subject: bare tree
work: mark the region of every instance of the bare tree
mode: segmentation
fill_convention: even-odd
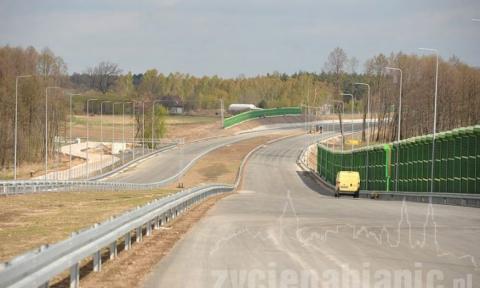
[[[87,69],[86,73],[90,75],[92,88],[98,89],[104,94],[114,85],[116,80],[122,71],[119,68],[117,64],[106,61],[102,61],[96,66],[92,68]]]
[[[335,92],[334,98],[339,98],[340,94],[340,86],[343,75],[345,72],[345,67],[348,59],[347,55],[343,49],[337,46],[329,55],[325,64],[325,70],[330,73],[334,76],[334,84]],[[340,109],[336,109],[337,114],[339,119],[340,126],[340,130],[343,140],[342,118]]]

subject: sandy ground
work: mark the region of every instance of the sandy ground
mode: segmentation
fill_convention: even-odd
[[[102,221],[114,215],[118,215],[154,199],[162,197],[172,190],[158,190],[153,191],[107,192],[56,192],[0,197],[0,262],[6,261],[15,256],[36,248],[43,244],[54,243],[66,238],[73,232]]]

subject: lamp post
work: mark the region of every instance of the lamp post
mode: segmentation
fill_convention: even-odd
[[[101,135],[101,144],[103,147],[103,104],[106,103],[111,103],[111,101],[104,101],[100,103],[100,113],[101,131],[100,129]],[[101,168],[101,173],[103,173],[103,150],[101,154],[100,152],[101,162],[100,160],[101,164],[100,166]]]
[[[136,136],[135,130],[136,126],[135,111],[135,102],[137,101],[133,101],[131,102],[132,106],[132,113],[133,119],[132,136],[132,149],[133,159],[135,159],[135,134]]]
[[[125,148],[123,149],[122,156],[122,163],[124,163],[124,154],[126,149],[125,132],[125,104],[133,103],[131,102],[123,102],[122,105],[122,139],[123,145],[121,146],[125,145]]]
[[[145,103],[146,102],[142,101],[142,155],[146,154],[145,153]]]
[[[433,193],[434,185],[434,164],[435,158],[434,160],[435,152],[435,143],[436,131],[437,107],[438,85],[438,72],[439,58],[438,51],[437,49],[427,48],[419,48],[419,50],[427,51],[435,54],[436,58],[436,62],[435,83],[434,106],[434,113],[433,128],[432,149],[432,155],[431,176],[431,187],[430,192]],[[430,203],[432,199],[430,195]]]
[[[15,88],[15,120],[14,139],[14,180],[17,180],[17,143],[18,115],[18,82],[20,78],[24,78],[31,77],[31,75],[21,75],[16,77]]]
[[[47,180],[48,164],[48,91],[52,89],[61,89],[60,87],[54,86],[50,86],[45,88],[45,173],[44,178],[45,182]]]
[[[371,97],[370,89],[370,85],[366,83],[358,82],[353,85],[358,85],[365,86],[368,88],[367,105],[367,113],[369,117],[368,126],[368,133],[370,133],[370,124],[371,120],[370,107],[370,95]],[[368,178],[369,155],[369,151],[367,148],[366,157],[366,182],[366,190],[368,190],[368,183],[369,177]],[[369,147],[369,143],[370,135],[367,135],[367,147]]]
[[[72,97],[75,96],[79,96],[82,94],[78,94],[68,93],[69,97],[69,110],[70,114],[69,121],[69,138],[70,142],[69,149],[69,166],[68,179],[71,180],[72,159],[72,142],[71,144],[72,138]]]
[[[112,105],[112,107],[113,122],[112,127],[113,125],[112,133],[112,146],[111,150],[112,160],[112,166],[114,162],[114,155],[113,150],[114,152],[115,135],[115,105],[122,104],[122,102],[114,102]],[[112,167],[113,169],[113,166]]]
[[[89,147],[89,123],[88,119],[89,115],[89,102],[92,101],[98,101],[98,99],[89,99],[87,100],[86,115],[87,134],[86,145],[86,179],[88,179],[89,175],[89,151],[88,153]]]
[[[385,67],[386,70],[397,71],[400,73],[399,94],[399,98],[398,119],[397,139],[396,160],[396,167],[395,178],[396,176],[395,183],[395,191],[398,192],[398,188],[399,160],[399,154],[401,135],[401,124],[402,102],[402,95],[403,77],[403,73],[402,69],[398,68],[390,67]]]

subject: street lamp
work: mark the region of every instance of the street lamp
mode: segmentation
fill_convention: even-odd
[[[18,123],[17,125],[18,119],[18,81],[21,77],[22,78],[32,77],[32,75],[21,75],[16,77],[15,90],[15,120],[14,139],[14,180],[17,180],[17,131]]]
[[[48,86],[50,87],[46,87],[45,92],[45,173],[44,178],[45,182],[47,180],[48,164],[48,90],[53,89],[61,89],[60,87],[54,86]]]
[[[111,150],[112,160],[112,166],[114,163],[114,155],[113,150],[114,152],[115,135],[115,105],[122,104],[122,102],[114,102],[112,105],[112,107],[113,122],[112,127],[113,125],[112,133],[113,133],[112,138],[112,146]],[[113,165],[112,168],[113,170]]]
[[[358,85],[365,86],[368,88],[367,105],[367,114],[369,115],[368,128],[368,133],[370,133],[370,124],[371,120],[370,107],[370,94],[371,96],[370,89],[370,85],[366,83],[359,82],[354,84],[354,85]],[[369,177],[368,178],[369,155],[369,151],[367,148],[366,155],[366,181],[366,190],[368,190],[368,183]],[[367,138],[367,147],[369,147],[369,143],[370,135],[368,135]]]
[[[126,149],[125,132],[125,104],[129,104],[133,102],[123,102],[122,105],[122,137],[123,145],[125,145],[125,149],[123,149],[122,156],[122,163],[124,163],[124,154]]]
[[[89,99],[87,100],[86,115],[87,132],[86,147],[86,179],[88,179],[89,175],[89,152],[88,154],[89,146],[89,123],[88,119],[89,115],[89,102],[92,101],[98,101],[98,99]]]
[[[401,132],[401,123],[402,103],[402,94],[403,78],[403,74],[402,69],[398,68],[390,67],[385,67],[386,70],[397,71],[400,73],[399,95],[399,99],[398,118],[398,124],[397,139],[398,145],[397,143],[396,160],[396,174],[395,187],[395,191],[398,192],[398,178],[399,170],[398,172],[399,166],[398,168],[399,162],[399,155]]]
[[[72,142],[71,144],[72,138],[72,97],[75,96],[79,96],[82,94],[78,94],[68,93],[69,97],[69,109],[70,113],[69,122],[69,136],[70,140],[69,151],[69,168],[68,179],[71,180],[72,161]]]
[[[103,147],[103,104],[106,103],[111,103],[111,101],[104,101],[100,103],[100,113],[101,131],[101,144]],[[101,161],[100,159],[101,165],[100,164],[101,169],[101,173],[103,173],[103,150],[102,148],[102,153],[100,153]]]
[[[435,54],[436,58],[436,63],[435,84],[434,105],[434,113],[433,128],[432,149],[432,155],[431,176],[431,191],[429,192],[433,193],[434,177],[434,169],[435,143],[436,131],[437,107],[438,85],[438,72],[439,58],[438,51],[437,49],[427,48],[419,48],[419,50],[427,51]],[[432,200],[430,195],[430,202]]]

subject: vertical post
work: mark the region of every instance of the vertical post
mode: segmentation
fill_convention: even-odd
[[[53,86],[49,87],[46,87],[45,90],[45,171],[44,180],[47,181],[48,163],[48,90],[51,89],[59,89],[59,87]]]
[[[436,57],[436,62],[435,83],[434,105],[434,114],[433,127],[432,148],[432,155],[431,176],[431,187],[430,192],[433,193],[434,185],[434,175],[435,153],[435,143],[436,133],[437,107],[438,85],[438,72],[439,58],[438,51],[437,49],[425,48],[418,48],[421,50],[427,51],[435,53]],[[432,197],[430,194],[429,198],[430,204],[432,201]]]
[[[101,145],[103,146],[103,112],[103,104],[111,102],[112,101],[102,101],[100,105],[100,121],[101,125],[100,129],[101,139]],[[101,160],[101,167],[100,169],[102,174],[103,172],[103,150],[102,148],[102,153],[100,154]]]
[[[69,148],[69,166],[68,179],[71,180],[72,159],[72,100],[73,94],[70,94],[69,101],[69,111],[70,115],[69,120],[69,139],[70,143]]]
[[[136,126],[135,111],[135,104],[134,102],[130,102],[132,103],[132,110],[133,120],[132,137],[132,149],[133,159],[135,159],[135,130]]]
[[[362,85],[367,87],[368,88],[367,101],[367,113],[369,117],[370,118],[370,96],[371,95],[370,90],[370,85],[366,83],[364,83],[358,82],[360,83],[355,83],[355,85]],[[366,190],[368,190],[368,178],[369,180],[368,173],[369,155],[369,151],[367,148],[366,153],[366,168]],[[369,147],[369,139],[370,139],[369,135],[367,135],[367,147]],[[368,124],[368,131],[370,134],[370,119],[369,120],[367,124]]]
[[[400,73],[399,95],[399,99],[398,118],[397,141],[396,157],[395,174],[395,191],[398,192],[398,188],[399,164],[399,154],[401,135],[401,126],[402,104],[402,95],[403,77],[403,73],[401,69],[399,68],[385,67],[385,69],[399,71]]]
[[[76,263],[70,267],[70,288],[78,288],[79,286],[79,263]]]
[[[222,127],[220,128],[224,128],[224,105],[223,98],[221,98],[220,101],[221,105],[220,109],[221,111],[220,110],[221,114],[221,125]]]
[[[142,226],[138,227],[136,229],[136,242],[138,243],[142,241]]]
[[[124,247],[125,251],[128,251],[131,247],[131,234],[129,231],[125,236],[125,243]]]
[[[101,258],[101,251],[99,250],[93,254],[93,268],[94,272],[100,272],[101,270],[102,259]]]
[[[87,100],[86,111],[86,125],[87,130],[86,149],[86,178],[84,179],[88,179],[89,175],[89,151],[88,153],[89,147],[89,120],[88,122],[89,115],[89,102],[92,101],[96,101],[99,99],[89,99]]]
[[[109,252],[110,256],[110,260],[112,260],[116,258],[117,256],[117,242],[115,241],[110,244]]]
[[[142,101],[142,155],[146,154],[145,153],[145,102]]]
[[[122,106],[122,164],[124,164],[124,154],[126,149],[125,134],[125,103],[123,103]],[[125,148],[124,146],[125,144]]]

